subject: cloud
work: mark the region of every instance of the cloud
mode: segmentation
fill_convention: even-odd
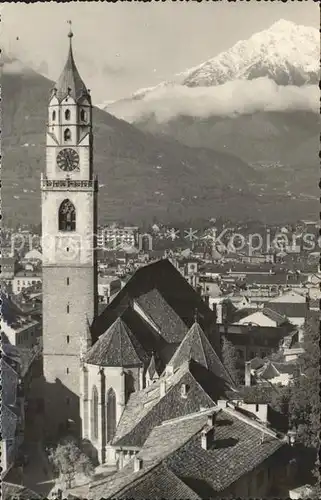
[[[214,115],[223,116],[231,116],[241,114],[248,114],[260,111],[284,111],[305,110],[319,113],[319,93],[317,85],[307,85],[302,87],[290,86],[279,86],[268,78],[259,78],[254,80],[238,80],[212,87],[189,87],[173,84],[156,88],[139,99],[125,99],[108,106],[107,111],[116,116],[130,122],[138,121],[143,117],[153,114],[158,122],[165,122],[179,115],[190,116],[204,118]]]
[[[5,59],[2,64],[1,70],[2,69],[2,74],[13,74],[11,75],[18,74],[25,74],[32,71],[28,66],[26,66],[20,61],[16,59]]]

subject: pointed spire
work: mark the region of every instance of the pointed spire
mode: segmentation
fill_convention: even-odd
[[[68,34],[69,42],[69,48],[67,60],[64,68],[62,73],[59,78],[55,86],[55,94],[60,101],[69,95],[77,101],[85,96],[90,103],[90,95],[83,81],[80,76],[74,60],[73,54],[72,43],[72,39],[74,35],[71,27],[72,21],[68,20],[68,24],[70,25],[70,29]]]
[[[198,323],[198,309],[196,308],[194,312],[194,323]]]

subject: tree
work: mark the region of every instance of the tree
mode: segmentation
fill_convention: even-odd
[[[235,348],[231,342],[227,340],[224,335],[222,338],[222,359],[224,367],[225,367],[235,383],[236,387],[240,385],[240,376],[237,367],[237,363],[238,359]]]
[[[290,423],[297,431],[298,440],[307,447],[317,448],[319,444],[320,422],[321,403],[319,394],[321,377],[320,376],[320,359],[319,336],[319,315],[311,312],[305,324],[303,346],[305,350],[304,354],[299,357],[298,364],[298,372],[294,378],[289,403],[289,415]]]
[[[76,477],[76,475],[81,473],[89,477],[93,474],[94,470],[93,464],[87,455],[82,452],[74,441],[70,440],[71,441],[65,441],[59,444],[56,449],[50,451],[50,455],[49,458],[58,474],[65,482],[67,488],[71,488],[72,484]]]

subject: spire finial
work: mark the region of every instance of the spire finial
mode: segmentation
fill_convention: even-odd
[[[70,27],[69,31],[68,36],[70,39],[70,43],[71,45],[71,40],[73,36],[72,27],[72,22],[73,21],[69,20],[67,22],[70,26]]]

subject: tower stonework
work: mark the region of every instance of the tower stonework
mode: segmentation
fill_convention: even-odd
[[[54,436],[66,432],[79,433],[81,428],[79,403],[81,359],[83,354],[91,345],[90,330],[89,326],[97,314],[97,300],[96,243],[97,181],[93,175],[93,153],[92,108],[90,95],[78,72],[74,61],[72,49],[72,33],[69,33],[70,45],[66,65],[49,99],[46,141],[46,169],[41,179],[42,209],[43,285],[43,351],[45,384],[44,389],[44,396],[47,434]]]

